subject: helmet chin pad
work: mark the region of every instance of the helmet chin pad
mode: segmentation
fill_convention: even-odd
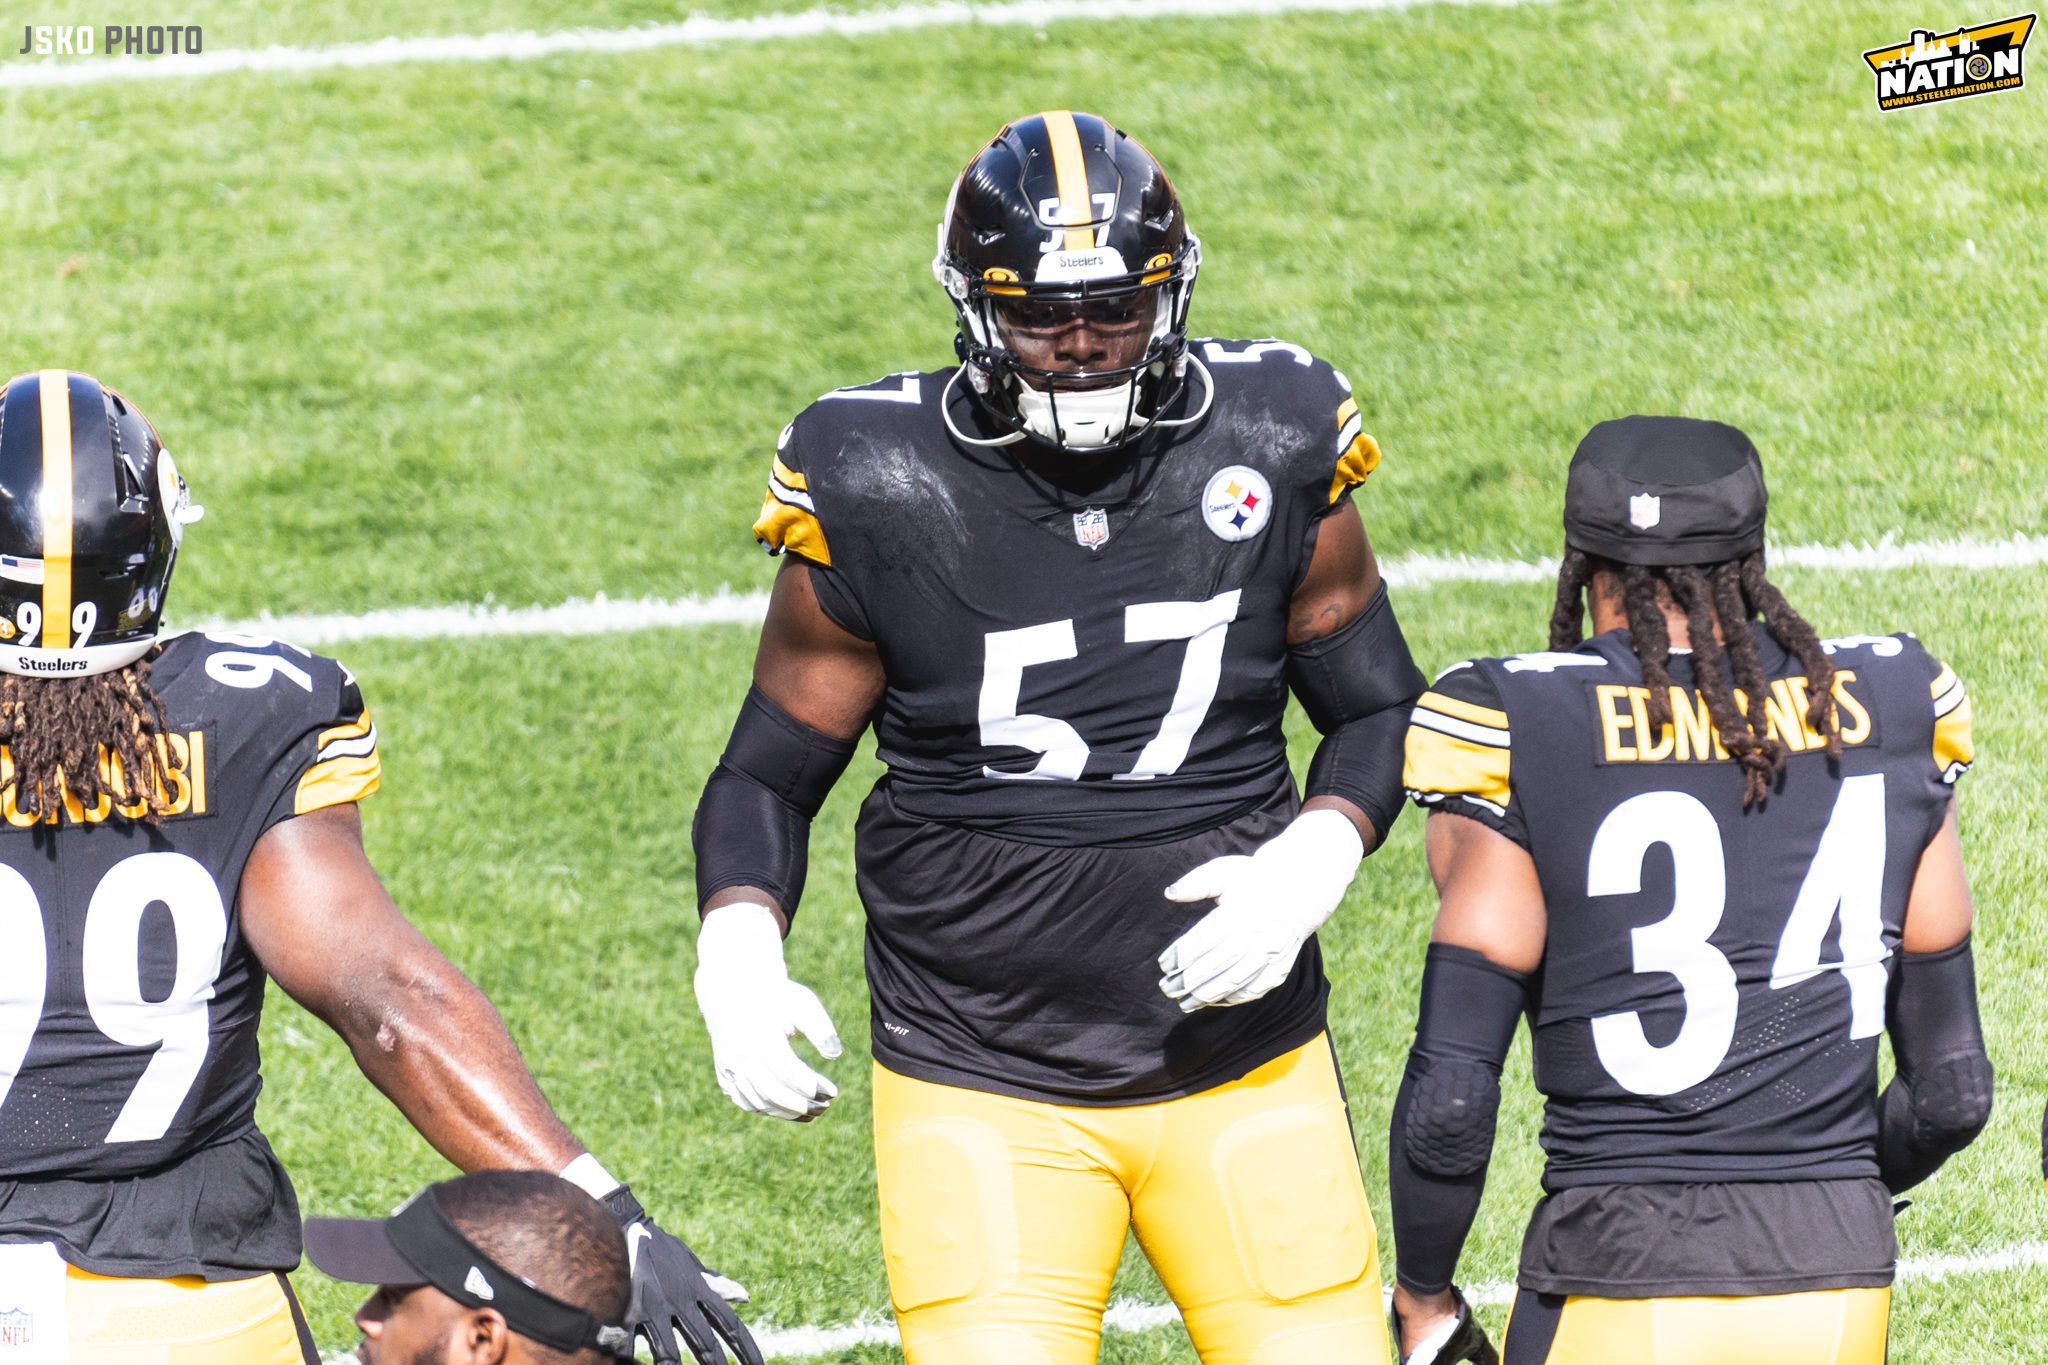
[[[1046,391],[1021,381],[1016,383],[1014,397],[1023,429],[1039,440],[1064,450],[1082,451],[1117,445],[1133,425],[1144,426],[1145,419],[1135,417],[1138,395],[1135,375],[1118,384],[1098,389]]]

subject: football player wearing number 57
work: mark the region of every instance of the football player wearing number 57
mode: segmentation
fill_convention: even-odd
[[[1572,459],[1563,511],[1567,545],[1546,652],[1456,664],[1419,700],[1407,738],[1406,783],[1430,814],[1426,845],[1441,904],[1424,970],[1419,1029],[1394,1113],[1390,1175],[1397,1242],[1396,1318],[1409,1361],[1453,1360],[1461,1305],[1450,1285],[1490,1159],[1500,1068],[1519,1018],[1529,1016],[1537,1083],[1546,1096],[1544,1193],[1525,1237],[1504,1356],[1511,1365],[1638,1361],[1651,1365],[1880,1365],[1896,1251],[1892,1201],[1974,1138],[1990,1114],[1992,1076],[1979,1025],[1953,785],[1973,760],[1969,703],[1959,679],[1907,633],[1821,639],[1764,575],[1765,484],[1749,438],[1724,423],[1635,416],[1594,427]],[[1889,1032],[1898,1074],[1879,1092],[1877,1038]]]
[[[291,1184],[253,1118],[259,1088],[258,1030],[266,975],[340,1034],[365,1073],[445,1157],[465,1169],[524,1168],[558,1172],[608,1204],[634,1252],[629,1326],[652,1339],[656,1360],[724,1365],[721,1337],[747,1363],[761,1357],[686,1246],[651,1223],[629,1190],[606,1174],[548,1107],[491,1004],[396,908],[364,853],[357,807],[381,782],[377,734],[354,678],[341,664],[266,638],[185,634],[159,639],[160,612],[186,526],[201,516],[155,429],[127,399],[83,375],[52,369],[10,380],[0,398],[0,1305],[17,1314],[9,1365],[317,1365],[319,1358],[284,1274],[300,1262],[300,1220]]]
[[[793,1120],[817,1116],[837,1091],[791,1049],[798,1031],[833,1058],[838,1042],[818,998],[786,976],[782,943],[803,885],[808,823],[870,723],[888,771],[863,804],[855,841],[873,1003],[874,1125],[884,1251],[905,1354],[914,1365],[1078,1365],[1095,1360],[1102,1314],[1128,1228],[1134,1229],[1210,1365],[1322,1365],[1385,1360],[1375,1239],[1325,1021],[1327,986],[1315,933],[1400,810],[1400,735],[1420,685],[1351,497],[1380,458],[1342,375],[1290,342],[1189,340],[1186,323],[1201,250],[1164,169],[1141,145],[1099,117],[1056,110],[1012,122],[969,162],[942,211],[934,270],[955,312],[960,364],[828,393],[783,432],[756,536],[783,555],[742,714],[697,813],[695,841],[702,922],[696,983],[723,1088],[743,1109]],[[1290,687],[1324,737],[1298,800],[1281,725]]]

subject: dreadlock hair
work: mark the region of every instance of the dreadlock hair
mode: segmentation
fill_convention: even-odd
[[[1815,631],[1765,576],[1763,552],[1715,564],[1656,567],[1613,564],[1568,546],[1561,566],[1550,627],[1550,649],[1568,651],[1583,640],[1585,596],[1597,570],[1605,569],[1620,578],[1627,627],[1649,691],[1647,717],[1654,731],[1672,723],[1668,669],[1670,641],[1662,604],[1667,599],[1686,614],[1697,682],[1721,744],[1744,772],[1744,808],[1764,802],[1787,760],[1786,744],[1771,734],[1765,700],[1769,686],[1749,623],[1760,616],[1773,638],[1802,662],[1810,686],[1805,724],[1822,738],[1831,759],[1841,754],[1840,728],[1833,691],[1835,670]],[[1747,698],[1747,709],[1737,703],[1736,688]]]
[[[123,669],[77,678],[34,678],[0,672],[0,742],[11,757],[14,809],[35,819],[57,819],[67,797],[92,810],[104,797],[117,806],[142,807],[139,818],[153,826],[172,810],[171,777],[183,764],[163,738],[169,728],[163,704],[147,680],[155,651]]]

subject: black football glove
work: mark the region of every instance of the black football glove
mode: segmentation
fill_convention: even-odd
[[[742,1365],[766,1365],[761,1352],[742,1323],[709,1281],[710,1272],[683,1241],[656,1225],[627,1187],[621,1186],[603,1200],[625,1230],[631,1267],[631,1291],[626,1323],[628,1330],[648,1341],[656,1365],[681,1365],[678,1337],[697,1365],[727,1365],[727,1351]]]
[[[1448,1338],[1433,1351],[1418,1350],[1400,1359],[1403,1365],[1500,1365],[1500,1357],[1459,1291],[1453,1286],[1451,1291],[1457,1306],[1457,1318]],[[1400,1350],[1401,1330],[1399,1315],[1393,1315],[1394,1346],[1397,1354]]]

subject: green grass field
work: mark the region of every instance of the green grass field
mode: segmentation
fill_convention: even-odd
[[[1534,556],[1554,550],[1562,461],[1591,422],[1635,410],[1716,416],[1749,429],[1769,464],[1782,542],[2045,533],[2047,111],[2037,90],[1880,115],[1860,53],[1934,18],[1877,4],[1588,3],[969,29],[523,61],[0,91],[0,366],[82,368],[124,388],[154,416],[211,514],[188,541],[173,612],[184,619],[494,600],[508,605],[764,587],[771,570],[747,534],[776,431],[824,389],[947,358],[951,315],[925,267],[949,179],[1006,116],[1058,104],[1099,110],[1136,131],[1171,168],[1206,248],[1197,329],[1301,341],[1347,369],[1388,459],[1360,500],[1379,550]],[[585,1140],[782,1326],[841,1323],[887,1308],[870,1163],[851,815],[875,768],[863,758],[823,812],[790,969],[822,995],[850,1042],[833,1113],[804,1128],[742,1116],[718,1094],[694,1004],[689,814],[746,684],[751,631],[716,627],[570,640],[374,641],[343,650],[379,713],[388,786],[365,813],[373,852],[403,904],[496,999],[551,1095]],[[1963,1253],[2034,1241],[2047,1219],[2035,1138],[2048,1072],[2039,1023],[2048,974],[2038,923],[2048,568],[1979,573],[1786,571],[1787,591],[1827,633],[1912,627],[1972,685],[1983,762],[1964,785],[1965,836],[1983,912],[1978,961],[2001,1096],[1991,1132],[1925,1189],[1900,1229],[1909,1256]],[[313,1213],[379,1213],[444,1169],[310,1018],[279,998],[269,1014],[264,1122]],[[1413,818],[1369,865],[1329,933],[1337,1032],[1374,1202],[1384,1212],[1384,1136],[1432,907]],[[656,0],[438,0],[398,19],[367,4],[201,0],[208,49],[681,18]],[[2048,1271],[1912,1280],[1896,1296],[1894,1360],[2026,1359],[2048,1331]],[[1546,589],[1444,584],[1401,599],[1424,664],[1539,644]],[[1527,1083],[1515,1084],[1464,1279],[1506,1278],[1540,1166]],[[355,1292],[308,1271],[297,1278],[324,1346],[346,1347]],[[1106,1361],[1192,1361],[1178,1328],[1106,1339]],[[163,19],[66,0],[15,23]],[[1157,1303],[1162,1291],[1133,1256],[1117,1292]],[[724,0],[704,12],[741,17],[769,6]]]

